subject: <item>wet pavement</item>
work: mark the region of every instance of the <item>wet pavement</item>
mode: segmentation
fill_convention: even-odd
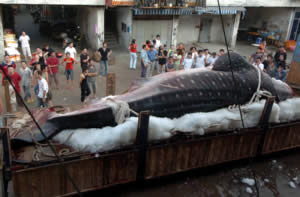
[[[300,155],[299,150],[296,150],[264,157],[255,160],[246,160],[233,162],[225,164],[187,172],[163,178],[147,181],[143,183],[135,183],[114,187],[100,191],[88,193],[87,196],[101,196],[124,197],[151,197],[155,196],[172,197],[247,197],[257,196],[264,197],[296,197],[300,196]],[[242,183],[243,178],[248,178],[249,180]],[[253,184],[254,179],[256,183]]]

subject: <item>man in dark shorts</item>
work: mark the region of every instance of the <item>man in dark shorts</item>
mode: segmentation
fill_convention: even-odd
[[[63,63],[66,62],[65,73],[67,81],[67,85],[66,88],[68,89],[72,89],[74,86],[74,81],[73,64],[78,62],[75,61],[77,60],[74,60],[71,56],[70,58],[70,53],[68,52],[67,51],[66,56],[63,61]],[[70,78],[72,82],[71,83],[71,87],[69,87],[69,80]]]
[[[90,59],[86,48],[85,47],[82,51],[81,56],[80,54],[80,59],[81,67],[82,71],[86,69],[88,69],[88,63],[89,59]]]

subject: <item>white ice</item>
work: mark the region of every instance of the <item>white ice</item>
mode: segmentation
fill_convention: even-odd
[[[253,191],[250,187],[246,187],[246,191],[247,193],[252,194],[253,192]]]
[[[198,135],[203,135],[212,132],[224,131],[238,128],[242,128],[240,114],[238,108],[224,108],[211,112],[203,112],[187,114],[181,117],[173,119],[165,118],[150,116],[148,141],[167,139],[174,135],[174,131],[186,132]],[[72,147],[77,150],[90,152],[92,153],[110,150],[122,147],[123,146],[132,144],[135,142],[138,118],[134,117],[129,117],[125,122],[114,127],[109,127],[90,129],[84,129],[64,130],[54,137],[54,140]],[[291,98],[278,104],[274,103],[269,123],[275,123],[286,122],[300,119],[300,98]],[[259,121],[264,107],[265,101],[264,99],[259,102],[250,104],[246,106],[242,106],[243,117],[246,128],[258,126]]]
[[[242,177],[241,182],[250,186],[254,186],[255,184],[255,180],[250,178],[243,178]]]
[[[296,186],[294,182],[290,181],[289,184],[290,187],[294,189],[296,188]]]

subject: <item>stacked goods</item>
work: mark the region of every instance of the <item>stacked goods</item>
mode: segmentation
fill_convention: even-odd
[[[18,43],[16,39],[16,35],[15,34],[11,34],[9,33],[4,35],[5,46],[7,47],[11,47],[18,48]]]
[[[19,62],[21,58],[20,57],[20,52],[17,50],[18,46],[18,41],[16,39],[16,35],[12,33],[6,33],[5,35],[4,33],[5,48],[5,52],[9,55],[11,60],[17,62],[18,60]]]
[[[20,53],[16,48],[12,47],[8,47],[6,48],[5,49],[5,53],[10,56],[11,61],[17,62],[21,60],[20,55]]]

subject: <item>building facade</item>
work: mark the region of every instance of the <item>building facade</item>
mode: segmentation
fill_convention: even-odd
[[[74,19],[81,28],[81,32],[85,37],[88,46],[94,49],[99,48],[104,40],[111,42],[111,44],[127,48],[131,40],[135,38],[140,49],[142,43],[146,40],[153,40],[158,33],[164,44],[171,45],[175,45],[181,42],[185,43],[202,42],[215,42],[224,43],[217,1],[203,0],[166,0],[162,1],[154,0],[91,0],[84,1],[78,0],[2,0],[0,3],[0,56],[3,56],[4,52],[3,31],[5,27],[3,24],[3,6],[27,5],[68,6],[76,7],[78,15]],[[300,1],[290,0],[272,0],[268,1],[258,0],[222,0],[221,4],[225,27],[226,36],[230,46],[234,47],[238,38],[245,31],[249,31],[252,29],[267,29],[279,35],[279,40],[283,42],[286,40],[296,40],[300,32]]]

